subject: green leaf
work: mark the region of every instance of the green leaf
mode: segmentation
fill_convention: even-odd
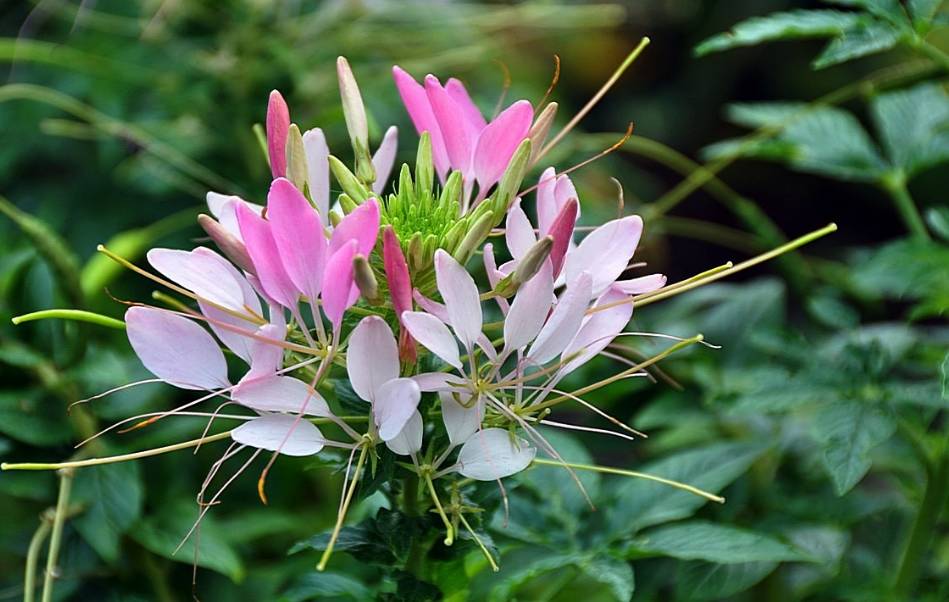
[[[900,168],[909,177],[918,172],[949,160],[949,98],[941,86],[927,83],[912,88],[880,95],[874,99],[871,105],[872,114],[884,148],[892,164]]]
[[[515,599],[514,593],[522,586],[541,575],[580,563],[584,558],[582,554],[555,551],[549,548],[535,547],[528,547],[519,549],[503,558],[501,572],[494,575],[486,575],[490,593],[486,598],[491,602],[503,602]],[[476,597],[479,592],[478,588],[473,588],[473,593]],[[479,596],[472,599],[484,599]]]
[[[758,583],[774,571],[779,563],[773,562],[755,562],[722,564],[697,561],[678,562],[676,578],[676,589],[683,602],[726,599],[744,591]]]
[[[633,551],[638,554],[667,556],[687,560],[701,560],[723,564],[757,562],[811,561],[815,560],[794,547],[767,534],[701,521],[689,521],[650,530],[633,543]]]
[[[864,9],[871,14],[890,22],[891,24],[899,26],[908,23],[907,16],[898,0],[826,0],[828,3]]]
[[[915,28],[919,31],[926,31],[928,28],[943,0],[909,0],[908,4]]]
[[[729,31],[712,37],[704,41],[695,48],[695,55],[700,56],[737,47],[755,45],[765,41],[808,38],[819,38],[836,36],[864,22],[866,18],[856,13],[833,10],[796,10],[787,12],[780,12],[761,17],[755,17],[739,23]]]
[[[52,403],[39,392],[28,390],[0,391],[0,432],[15,440],[39,446],[48,446],[66,443],[72,439],[72,432],[61,405],[57,403],[51,407]]]
[[[614,540],[622,538],[648,526],[688,517],[708,501],[704,498],[654,482],[630,478],[631,479],[607,481],[615,484],[611,497],[611,503],[602,510],[606,516],[605,536]],[[675,454],[637,469],[642,472],[686,483],[714,493],[720,491],[744,473],[769,447],[763,443],[720,443]]]
[[[847,32],[830,42],[822,52],[813,62],[813,68],[821,69],[890,49],[897,45],[901,40],[901,33],[888,24],[880,23],[873,23],[857,29]]]
[[[945,242],[949,242],[949,207],[932,207],[927,210],[926,215],[926,221],[932,231],[940,237]]]
[[[328,597],[335,597],[359,601],[372,599],[373,593],[368,587],[355,578],[342,574],[330,572],[310,572],[298,579],[280,598],[281,602],[302,602],[314,600],[323,600]]]
[[[801,551],[818,560],[822,567],[829,572],[836,572],[850,542],[850,532],[837,527],[822,525],[794,525],[785,531],[788,541]]]
[[[823,446],[822,460],[834,483],[837,495],[843,495],[859,482],[871,467],[869,453],[872,448],[889,438],[896,429],[895,420],[881,409],[870,404],[848,401],[826,405],[814,416],[813,429],[815,437]]]
[[[917,240],[899,240],[887,244],[877,249],[856,266],[853,275],[854,284],[868,295],[901,298],[942,300],[949,301],[949,280],[946,276],[946,267],[949,263],[949,245]]]
[[[618,602],[626,602],[632,599],[635,588],[635,581],[633,569],[628,562],[618,559],[611,558],[604,555],[599,556],[579,564],[581,571],[594,580],[607,585]]]
[[[136,523],[129,531],[129,535],[142,546],[155,554],[181,563],[192,564],[195,560],[195,539],[194,535],[183,545],[178,553],[173,553],[197,517],[198,510],[194,504],[172,504],[153,516],[148,516]],[[227,576],[236,582],[242,581],[244,574],[244,568],[239,556],[226,537],[226,533],[216,524],[213,516],[209,513],[203,518],[200,530],[199,552],[196,562],[198,566],[212,570]]]
[[[139,465],[134,462],[125,462],[91,467],[78,472],[75,478],[74,493],[75,500],[85,505],[85,511],[74,523],[79,532],[104,560],[112,563],[119,559],[119,539],[140,516],[143,504],[143,493]]]

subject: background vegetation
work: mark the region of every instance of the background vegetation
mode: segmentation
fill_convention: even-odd
[[[421,572],[404,570],[404,546],[420,528],[379,509],[379,496],[363,495],[346,546],[324,575],[312,571],[319,534],[333,521],[341,480],[329,461],[283,459],[270,475],[268,508],[258,502],[252,476],[237,482],[203,527],[196,594],[203,600],[422,599],[586,600],[944,600],[949,598],[949,531],[944,513],[949,493],[949,425],[945,424],[949,289],[949,101],[943,84],[949,74],[949,15],[938,0],[840,0],[830,3],[784,0],[484,3],[365,1],[85,2],[39,0],[0,7],[0,52],[6,83],[0,87],[0,211],[0,456],[4,461],[59,460],[75,456],[74,444],[116,418],[171,404],[177,392],[153,384],[67,411],[68,403],[145,375],[120,332],[52,320],[12,326],[10,318],[39,308],[80,307],[119,317],[124,308],[109,297],[148,299],[149,285],[94,254],[100,241],[133,259],[153,245],[186,247],[201,235],[193,220],[208,189],[261,199],[270,179],[250,127],[263,119],[268,90],[280,88],[301,124],[323,126],[332,145],[346,142],[332,63],[338,54],[347,55],[363,88],[376,139],[390,122],[400,125],[405,159],[416,141],[392,84],[389,66],[461,77],[486,111],[510,82],[507,98],[541,99],[560,56],[560,80],[553,92],[562,124],[582,106],[644,34],[653,42],[616,87],[549,160],[560,166],[576,163],[614,143],[632,120],[636,133],[619,151],[575,173],[587,224],[615,214],[621,183],[626,212],[642,213],[648,228],[639,257],[675,281],[730,260],[738,261],[834,220],[841,230],[799,253],[635,313],[635,329],[688,336],[700,331],[721,350],[697,349],[663,362],[654,383],[625,383],[603,389],[590,400],[651,436],[632,445],[596,437],[558,438],[569,459],[644,470],[722,492],[728,503],[713,508],[683,493],[620,477],[590,477],[587,483],[599,510],[591,512],[565,477],[549,468],[534,468],[512,483],[509,521],[501,510],[481,521],[502,556],[502,572],[493,575],[463,544]],[[191,552],[169,555],[195,516],[193,495],[218,451],[204,448],[76,473],[63,536],[55,600],[183,600],[191,597]],[[54,473],[0,473],[0,599],[20,599],[31,538],[41,566],[58,488]],[[120,454],[197,436],[203,424],[182,420],[96,441],[79,454]],[[638,339],[616,352],[652,355],[661,344]],[[576,380],[593,380],[606,365],[593,363]]]

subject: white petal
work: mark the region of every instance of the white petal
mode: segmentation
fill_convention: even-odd
[[[553,291],[553,280],[551,263],[548,259],[537,274],[519,288],[504,322],[503,331],[506,350],[510,351],[523,348],[533,341],[543,327],[552,303]]]
[[[388,325],[378,316],[370,316],[365,318],[356,326],[351,334],[346,354],[348,375],[352,386],[358,396],[367,401],[372,401],[376,393],[383,384],[398,377],[400,368],[399,364],[397,343]]]
[[[460,370],[462,369],[456,338],[442,321],[430,314],[423,312],[407,311],[402,313],[403,323],[414,339],[431,352],[450,365]]]
[[[323,417],[329,417],[333,415],[324,398],[306,383],[296,378],[284,376],[274,376],[266,378],[260,378],[239,384],[233,391],[231,397],[240,404],[260,412],[277,412],[298,413],[302,410],[304,414]]]
[[[147,252],[147,259],[155,269],[168,278],[201,298],[213,303],[239,312],[243,312],[244,292],[239,282],[234,276],[236,270],[228,261],[210,249],[200,247],[192,251],[156,248]]]
[[[665,275],[661,274],[652,274],[627,280],[618,281],[614,284],[613,288],[629,295],[641,294],[654,291],[665,286],[667,279]]]
[[[633,312],[633,304],[628,302],[591,314],[580,329],[573,341],[567,346],[563,353],[564,358],[580,351],[579,355],[567,363],[561,370],[561,374],[566,374],[584,364],[605,348],[627,325]],[[612,289],[599,298],[593,308],[629,299],[625,293]]]
[[[323,449],[325,441],[317,427],[306,420],[297,420],[295,416],[281,415],[266,415],[246,422],[231,431],[231,438],[238,443],[269,451],[276,451],[280,449],[280,453],[291,456],[307,456],[316,454]]]
[[[459,340],[461,340],[466,348],[471,348],[481,334],[482,322],[482,312],[479,293],[476,285],[470,274],[444,250],[440,249],[435,253],[435,263],[437,286],[445,304],[451,324]]]
[[[423,424],[421,414],[416,410],[409,419],[400,433],[395,437],[386,442],[387,447],[394,453],[398,455],[409,455],[417,452],[421,449],[423,436]]]
[[[471,399],[471,394],[467,392],[459,392],[454,394],[444,391],[439,393],[439,398],[441,402],[443,422],[452,447],[465,443],[480,427],[484,414],[484,404],[481,400],[471,403],[471,407],[466,407],[455,399],[456,395],[467,404]]]
[[[508,213],[505,228],[505,238],[510,254],[516,259],[520,259],[537,240],[531,224],[525,213],[520,206],[520,199],[517,199],[512,205]]]
[[[626,268],[635,251],[642,233],[643,224],[640,216],[631,216],[613,220],[602,225],[593,231],[572,251],[567,256],[565,263],[566,281],[571,283],[582,271],[589,271],[593,279],[592,294],[597,297],[616,280]]]
[[[135,352],[147,369],[161,379],[175,386],[186,389],[211,390],[229,386],[226,361],[218,345],[209,333],[193,321],[165,310],[145,307],[131,307],[125,314],[128,338]]]
[[[559,301],[535,340],[526,358],[539,365],[542,365],[559,355],[576,334],[580,327],[589,303],[591,287],[591,277],[587,272],[583,272],[575,279],[561,295]]]
[[[470,437],[462,447],[458,457],[458,472],[464,476],[477,480],[489,481],[513,475],[528,467],[535,457],[536,450],[523,439],[516,436],[512,442],[512,436],[506,429],[490,428],[481,431]]]
[[[410,378],[397,378],[384,383],[379,389],[373,402],[372,412],[382,440],[387,441],[397,436],[401,431],[417,407],[421,396],[420,389],[414,380]]]
[[[307,182],[310,194],[324,222],[329,223],[329,199],[330,195],[329,174],[329,165],[328,161],[329,151],[322,129],[315,128],[307,131],[302,135],[307,165]]]
[[[410,378],[416,381],[421,391],[425,392],[438,391],[446,391],[455,390],[463,385],[464,379],[452,374],[443,372],[431,372],[416,375]]]

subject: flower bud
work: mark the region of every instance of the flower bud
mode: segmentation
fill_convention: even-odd
[[[270,94],[266,119],[266,134],[271,171],[274,178],[285,176],[287,167],[286,162],[286,149],[288,130],[290,124],[289,109],[283,97],[277,90],[273,90]]]
[[[463,266],[475,251],[487,237],[493,226],[493,216],[489,213],[484,215],[473,223],[468,231],[455,250],[452,254],[453,258]]]
[[[415,180],[417,192],[419,197],[424,198],[430,196],[434,185],[434,166],[433,162],[431,138],[429,132],[425,131],[421,135],[418,148],[416,161]]]
[[[202,214],[198,216],[198,223],[215,243],[224,255],[235,264],[242,269],[251,273],[255,272],[251,259],[243,242],[227,230],[218,222],[208,215]]]
[[[378,282],[366,257],[361,254],[356,254],[353,258],[353,278],[362,296],[371,305],[380,305],[382,301],[379,291]]]
[[[344,215],[348,215],[359,206],[349,195],[344,193],[339,196],[339,202],[340,208],[343,212]]]
[[[344,116],[356,159],[356,175],[363,184],[370,185],[375,181],[376,175],[369,149],[368,125],[365,109],[357,83],[348,62],[343,56],[337,58],[337,72]]]
[[[357,178],[340,160],[330,154],[328,157],[330,168],[335,178],[344,192],[350,196],[356,203],[361,203],[367,200],[371,195],[369,189],[360,182]]]
[[[554,241],[553,237],[548,235],[534,243],[527,251],[518,263],[513,275],[513,281],[518,286],[528,281],[539,272],[544,263],[550,256]]]
[[[286,176],[296,188],[302,192],[306,192],[307,176],[307,166],[305,149],[302,134],[299,128],[296,124],[291,124],[288,130],[288,134],[286,144],[286,156],[287,172]]]
[[[501,179],[496,192],[496,196],[493,203],[494,223],[498,225],[505,216],[510,205],[516,196],[527,170],[532,146],[531,140],[527,138],[519,145]]]
[[[557,102],[550,102],[537,117],[528,134],[532,143],[532,147],[529,164],[533,165],[536,161],[539,153],[543,146],[552,125],[557,112],[558,106]]]

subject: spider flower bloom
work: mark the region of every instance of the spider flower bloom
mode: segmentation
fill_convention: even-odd
[[[427,75],[422,86],[400,67],[394,66],[393,71],[395,82],[407,111],[419,134],[429,131],[436,167],[443,182],[449,170],[459,171],[464,175],[465,209],[475,181],[479,185],[478,200],[487,196],[487,191],[500,180],[519,144],[528,136],[534,116],[532,105],[524,99],[513,103],[489,123],[485,119],[460,81],[451,77],[443,86],[434,75]]]

